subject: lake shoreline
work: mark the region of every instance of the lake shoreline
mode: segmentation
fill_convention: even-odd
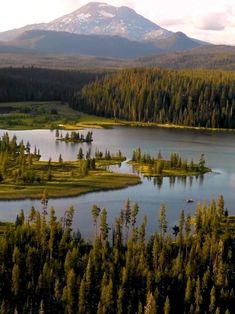
[[[58,129],[70,131],[89,129],[108,129],[119,126],[126,127],[151,128],[180,129],[201,131],[220,132],[235,132],[235,129],[227,128],[211,128],[195,126],[181,125],[169,123],[146,122],[132,121],[104,117],[92,115],[77,111],[69,107],[69,104],[62,104],[58,101],[50,102],[37,102],[1,103],[0,107],[6,105],[15,109],[19,110],[23,105],[28,106],[32,109],[34,105],[38,105],[35,107],[50,110],[54,109],[56,104],[56,110],[58,110],[58,114],[52,114],[48,113],[47,121],[43,123],[40,119],[42,120],[42,114],[40,113],[36,115],[32,113],[23,114],[18,113],[9,113],[4,115],[4,121],[0,121],[0,129],[16,131],[39,130],[54,130]],[[12,121],[17,118],[17,123],[12,123]]]
[[[132,187],[143,184],[139,177],[139,181],[135,183],[128,183],[128,185],[120,187],[111,187],[96,189],[89,191],[85,192],[81,192],[74,194],[68,195],[54,196],[50,196],[49,195],[48,200],[60,200],[72,198],[76,198],[80,196],[87,195],[93,193],[99,193],[112,191],[116,191],[123,190],[129,187]],[[43,198],[41,197],[33,196],[31,197],[22,197],[12,198],[14,197],[8,198],[4,198],[0,197],[0,201],[3,202],[9,203],[12,202],[29,200],[32,201],[39,201]]]
[[[145,129],[146,128],[153,129],[157,128],[168,129],[194,130],[196,131],[223,132],[234,133],[235,129],[217,128],[196,127],[171,124],[148,123],[130,122],[113,122],[115,123],[104,124],[100,123],[94,124],[85,123],[87,124],[79,123],[75,125],[68,125],[58,126],[58,129],[69,131],[76,131],[88,129],[110,129],[116,127],[120,127],[141,128]],[[49,128],[47,124],[44,129],[42,126],[38,127],[12,127],[0,127],[2,130],[11,131],[18,131],[41,130],[48,130],[53,131],[57,129],[55,128]]]

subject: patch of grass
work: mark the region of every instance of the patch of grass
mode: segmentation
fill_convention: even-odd
[[[96,159],[96,166],[99,168],[115,165],[117,165],[122,164],[120,163],[126,160],[126,158],[124,157],[120,157],[122,158],[116,157],[113,156],[111,159]]]
[[[76,111],[69,107],[68,104],[64,104],[54,101],[56,102],[30,102],[8,103],[0,103],[0,114],[1,110],[5,112],[0,117],[0,128],[5,129],[19,130],[34,129],[54,129],[59,127],[63,128],[66,124],[75,126],[80,116],[79,112]]]
[[[41,179],[24,182],[21,179],[17,181],[12,174],[16,169],[13,167],[8,169],[8,175],[4,177],[4,181],[0,185],[0,200],[33,199],[41,199],[44,190],[47,190],[49,198],[58,198],[75,196],[95,191],[118,189],[123,188],[140,183],[140,178],[134,175],[114,173],[105,170],[103,166],[114,164],[122,161],[114,158],[114,160],[103,161],[98,161],[96,169],[90,170],[85,174],[81,173],[81,161],[73,161],[60,163],[58,162],[51,162],[50,166],[48,162],[34,161],[30,168],[30,173],[34,173],[34,177]],[[48,176],[50,171],[50,179]]]
[[[116,125],[123,125],[123,123],[114,119],[110,118],[106,118],[93,115],[90,115],[82,113],[77,124],[78,127],[83,128],[109,128]]]

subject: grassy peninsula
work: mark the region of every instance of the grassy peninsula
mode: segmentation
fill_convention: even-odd
[[[79,170],[79,164],[75,162],[65,162],[61,168],[57,163],[52,163],[52,168],[54,171],[54,177],[49,181],[46,180],[39,183],[38,182],[30,183],[15,183],[11,182],[7,183],[2,183],[0,186],[0,200],[12,200],[29,198],[30,199],[41,199],[44,192],[46,190],[49,198],[56,198],[77,196],[91,192],[119,189],[138,184],[140,183],[140,179],[138,176],[127,174],[114,173],[101,169],[90,171],[88,175],[82,177],[77,174],[77,170]],[[46,166],[44,162],[39,162],[35,164],[40,173],[46,175]],[[70,170],[75,172],[72,177]]]
[[[134,175],[114,173],[106,169],[106,167],[115,164],[121,163],[126,158],[119,152],[115,155],[110,154],[107,150],[105,154],[97,151],[95,159],[91,155],[89,150],[85,157],[81,147],[79,150],[76,161],[63,161],[61,154],[57,162],[50,159],[47,161],[40,161],[40,154],[36,147],[32,153],[30,149],[30,144],[18,143],[16,137],[10,138],[6,132],[0,140],[0,199],[4,200],[23,199],[27,198],[36,199],[40,199],[45,191],[50,198],[54,198],[74,196],[90,192],[104,190],[109,190],[122,188],[140,183],[140,178]]]

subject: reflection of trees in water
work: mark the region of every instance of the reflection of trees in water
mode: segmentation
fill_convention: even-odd
[[[154,176],[153,181],[154,186],[157,186],[159,190],[161,189],[163,182],[163,177],[155,177]]]
[[[176,178],[177,177],[169,177],[169,182],[170,188],[173,188],[175,184]]]
[[[192,188],[193,182],[197,183],[201,186],[203,183],[204,179],[204,175],[200,175],[195,177],[191,176],[186,176],[176,177],[174,176],[168,177],[169,183],[170,188],[174,188],[175,184],[182,184],[185,188],[188,184],[190,188],[191,186]],[[147,178],[149,182],[150,181],[153,179],[153,184],[159,188],[157,189],[161,189],[163,182],[164,177],[156,177],[152,178]]]
[[[196,175],[196,180],[199,184],[201,187],[203,185],[204,179],[204,175],[202,174],[197,176]]]
[[[204,175],[200,175],[199,178],[199,185],[202,186],[203,184],[204,179]]]
[[[193,181],[193,177],[189,177],[189,186],[192,187]]]
[[[186,189],[187,183],[187,177],[185,176],[181,176],[183,177],[178,177],[178,180],[176,181],[179,181]]]

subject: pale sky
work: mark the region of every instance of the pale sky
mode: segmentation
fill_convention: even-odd
[[[163,27],[169,30],[176,31],[181,31],[192,37],[214,43],[235,45],[235,0],[142,0],[126,1],[119,0],[96,1],[99,2],[105,2],[112,5],[118,6],[125,5],[135,9],[138,13],[142,15]],[[90,1],[78,0],[0,0],[0,32],[14,28],[21,27],[27,24],[31,24],[43,22],[48,22],[61,16],[77,9]]]

